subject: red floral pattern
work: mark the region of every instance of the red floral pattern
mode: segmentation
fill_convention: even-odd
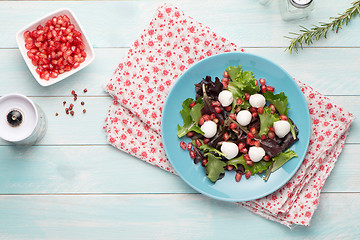
[[[163,103],[172,86],[181,74],[193,64],[206,57],[219,53],[240,50],[234,44],[213,32],[207,27],[187,16],[177,8],[165,3],[158,10],[150,25],[133,45],[126,56],[116,69],[113,76],[107,83],[105,89],[115,99],[109,109],[104,128],[107,134],[108,141],[117,148],[145,161],[168,171],[176,174],[167,159],[164,151],[160,134],[160,126]],[[290,181],[277,191],[263,198],[239,204],[262,216],[289,226],[295,224],[308,226],[319,201],[321,189],[344,145],[353,116],[335,104],[325,97],[304,84],[297,82],[306,98],[311,116],[312,132],[308,152],[300,168]]]

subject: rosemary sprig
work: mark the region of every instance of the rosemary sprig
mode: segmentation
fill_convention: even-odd
[[[342,14],[337,17],[331,17],[332,22],[327,23],[319,22],[320,26],[315,25],[310,29],[300,25],[300,33],[289,32],[292,34],[297,36],[293,37],[284,36],[291,40],[289,45],[286,50],[292,53],[294,50],[297,54],[299,48],[303,49],[303,44],[311,45],[314,40],[318,40],[322,37],[327,38],[327,34],[329,30],[333,31],[337,33],[341,29],[343,25],[348,25],[351,19],[358,15],[360,18],[360,0],[356,0],[358,1],[353,2],[351,7]]]

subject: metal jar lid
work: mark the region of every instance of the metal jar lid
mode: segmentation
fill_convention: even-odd
[[[299,8],[305,8],[309,6],[310,6],[310,4],[314,1],[312,0],[289,0],[289,1],[294,7]]]

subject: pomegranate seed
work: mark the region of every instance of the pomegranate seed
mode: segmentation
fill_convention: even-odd
[[[207,121],[210,120],[210,116],[206,114],[202,116],[206,122]]]
[[[86,109],[83,109],[83,113],[86,113]]]
[[[82,101],[81,104],[82,105],[86,104]]]
[[[263,107],[259,107],[257,110],[258,114],[263,114],[264,112],[264,111]]]
[[[85,93],[88,91],[86,88],[82,91]]]
[[[265,79],[261,78],[260,77],[259,81],[261,85],[265,85],[265,81],[266,83]]]
[[[251,145],[251,138],[247,138],[246,140],[246,144],[249,145]]]
[[[219,107],[215,107],[214,109],[216,113],[221,113],[222,111],[223,110]]]
[[[196,156],[194,151],[192,149],[191,151],[190,149],[189,154],[192,159],[195,159]]]
[[[186,143],[183,141],[180,142],[180,147],[185,150],[187,147]]]
[[[272,104],[270,104],[269,107],[271,110],[276,110],[275,106]]]
[[[69,110],[72,110],[74,108],[71,106],[70,105]]]
[[[243,103],[243,99],[239,98],[236,100],[236,104],[239,105],[241,105]]]
[[[245,161],[250,161],[251,160],[248,154],[244,154],[243,157]]]
[[[234,123],[231,123],[229,126],[230,129],[236,129],[237,127],[238,126]]]
[[[269,131],[275,132],[275,129],[272,127],[268,127]]]
[[[74,107],[74,105],[72,104],[70,104],[70,107]]]
[[[246,180],[247,178],[248,180],[251,176],[251,172],[249,171],[245,173]]]
[[[204,144],[208,144],[210,141],[210,139],[208,138],[206,138],[203,140]]]
[[[202,162],[202,166],[205,167],[208,161],[206,160],[208,159],[203,159]]]
[[[77,96],[75,96],[74,99],[75,102],[77,100]]]
[[[250,94],[246,93],[244,93],[244,96],[246,97],[244,97],[246,101],[248,101],[250,97]]]
[[[252,118],[256,118],[258,115],[258,113],[257,112],[253,112],[252,114]]]
[[[223,74],[224,78],[230,78],[229,73],[226,71],[224,71]]]
[[[214,121],[217,125],[219,123],[219,119],[215,118],[214,120],[213,118],[213,123]]]
[[[189,142],[187,148],[187,150],[190,150],[188,151],[192,150],[192,144],[193,143]]]
[[[250,138],[254,138],[255,137],[253,133],[252,132],[248,132],[247,137]]]
[[[281,120],[287,121],[287,116],[286,116],[282,114],[279,116]]]
[[[261,92],[264,93],[267,91],[267,86],[266,85],[262,85],[261,88]]]
[[[74,111],[70,111],[70,114],[73,116],[74,115]]]
[[[267,139],[267,137],[264,133],[261,137],[262,141],[263,140]]]
[[[274,92],[274,87],[270,86],[267,86],[266,90],[267,88],[267,91]]]
[[[199,139],[196,139],[195,142],[196,146],[199,147],[203,144],[202,143]]]
[[[240,150],[242,149],[245,148],[245,143],[241,142],[238,144],[239,151]]]
[[[237,113],[241,111],[241,107],[239,105],[237,108],[236,106],[235,112]]]
[[[199,120],[198,124],[201,126],[203,125],[205,121],[203,117],[202,116]]]
[[[250,107],[249,110],[251,113],[256,112],[258,110],[254,107]]]
[[[239,151],[244,154],[246,154],[248,151],[248,149],[244,147],[245,148],[243,148]]]
[[[186,134],[187,136],[187,137],[191,138],[194,134],[194,133],[195,132],[191,131]]]
[[[71,94],[74,95],[75,95],[75,90],[72,90]]]
[[[234,170],[232,169],[234,168],[233,165],[227,165],[226,167],[228,171]]]
[[[215,115],[214,113],[210,115],[210,120],[214,120],[216,117],[216,113]]]
[[[254,141],[254,146],[259,147],[260,147],[260,142],[258,141]]]
[[[226,107],[225,106],[225,110],[229,112],[232,110],[232,106],[231,105]]]
[[[229,135],[226,131],[223,135],[224,142],[225,140],[226,142],[229,138]]]
[[[222,81],[223,89],[228,89],[228,83],[227,85],[224,81],[223,83]]]
[[[268,138],[270,139],[274,139],[275,135],[275,133],[271,131],[269,131],[268,134]]]
[[[191,102],[193,103],[190,103],[189,107],[191,108],[195,106],[196,104],[196,102]]]
[[[255,78],[255,86],[258,86],[258,82]]]
[[[237,172],[239,173],[236,173],[235,177],[235,181],[238,182],[240,181],[242,177],[241,173]]]
[[[262,158],[266,161],[269,161],[270,160],[270,156],[266,155]]]
[[[236,115],[234,113],[230,113],[232,114],[229,114],[229,118],[231,119],[236,120]]]
[[[252,127],[248,130],[254,135],[258,132],[257,131],[255,128],[256,127]]]
[[[54,114],[57,116],[58,116],[58,113]]]
[[[253,161],[249,160],[250,161],[246,161],[246,164],[249,166],[253,166]]]
[[[66,102],[67,101],[63,101],[63,106],[65,106]]]
[[[229,83],[229,78],[222,78],[221,82],[226,84],[227,86]]]
[[[211,104],[213,107],[220,107],[220,105],[221,105],[219,101],[212,101]]]

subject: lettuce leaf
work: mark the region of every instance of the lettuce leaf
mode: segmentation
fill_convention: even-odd
[[[288,150],[279,154],[273,158],[274,163],[271,171],[273,172],[280,168],[281,167],[287,162],[291,159],[298,156],[293,150],[288,149]]]
[[[206,144],[204,144],[198,147],[198,148],[204,152],[206,153],[208,152],[212,152],[218,154],[220,156],[225,156],[222,152],[213,147],[210,146]]]
[[[227,165],[233,165],[237,170],[237,165],[240,164],[244,166],[245,172],[250,171],[252,175],[263,172],[263,171],[267,170],[272,163],[272,161],[266,161],[262,160],[258,162],[254,162],[252,167],[247,165],[245,160],[244,160],[243,156],[240,156],[240,157],[230,160],[227,163]]]
[[[184,136],[189,132],[192,131],[196,132],[200,134],[205,134],[201,130],[198,124],[198,122],[201,117],[201,108],[202,110],[204,104],[201,102],[203,102],[202,98],[200,98],[196,101],[196,105],[191,108],[188,106],[195,101],[191,98],[189,98],[184,101],[182,105],[183,109],[180,112],[181,115],[183,119],[183,123],[184,125],[182,127],[178,125],[178,129],[177,136],[180,138]]]
[[[269,129],[269,127],[273,126],[273,123],[280,120],[279,116],[276,114],[271,114],[271,110],[268,106],[264,107],[264,112],[263,114],[259,114],[260,121],[260,125],[259,136],[265,135],[268,133]]]
[[[208,161],[205,166],[206,166],[206,172],[207,176],[212,182],[216,182],[219,178],[220,174],[225,173],[224,167],[225,169],[226,163],[222,161],[221,162],[221,157],[217,157],[214,155],[210,153],[206,153],[205,156],[207,156]]]
[[[280,94],[274,94],[273,92],[269,92],[269,91],[264,93],[265,98],[272,104],[274,105],[276,109],[279,113],[280,114],[286,115],[288,118],[288,112],[289,108],[287,108],[288,101],[286,96],[285,96],[284,92],[278,93]],[[291,132],[294,139],[296,139],[296,135],[293,123],[288,119],[288,121],[290,125],[290,132]]]
[[[244,71],[241,67],[241,65],[237,66],[239,67],[231,66],[225,70],[229,73],[229,74],[231,81],[228,86],[228,90],[233,93],[233,98],[234,98],[232,106],[233,106],[233,112],[232,110],[233,113],[237,105],[236,104],[236,100],[239,98],[243,99],[243,103],[241,105],[242,109],[248,109],[250,106],[249,102],[244,100],[244,92],[246,92],[250,94],[254,94],[258,92],[261,88],[259,86],[255,85],[256,80],[252,72],[250,71]]]

